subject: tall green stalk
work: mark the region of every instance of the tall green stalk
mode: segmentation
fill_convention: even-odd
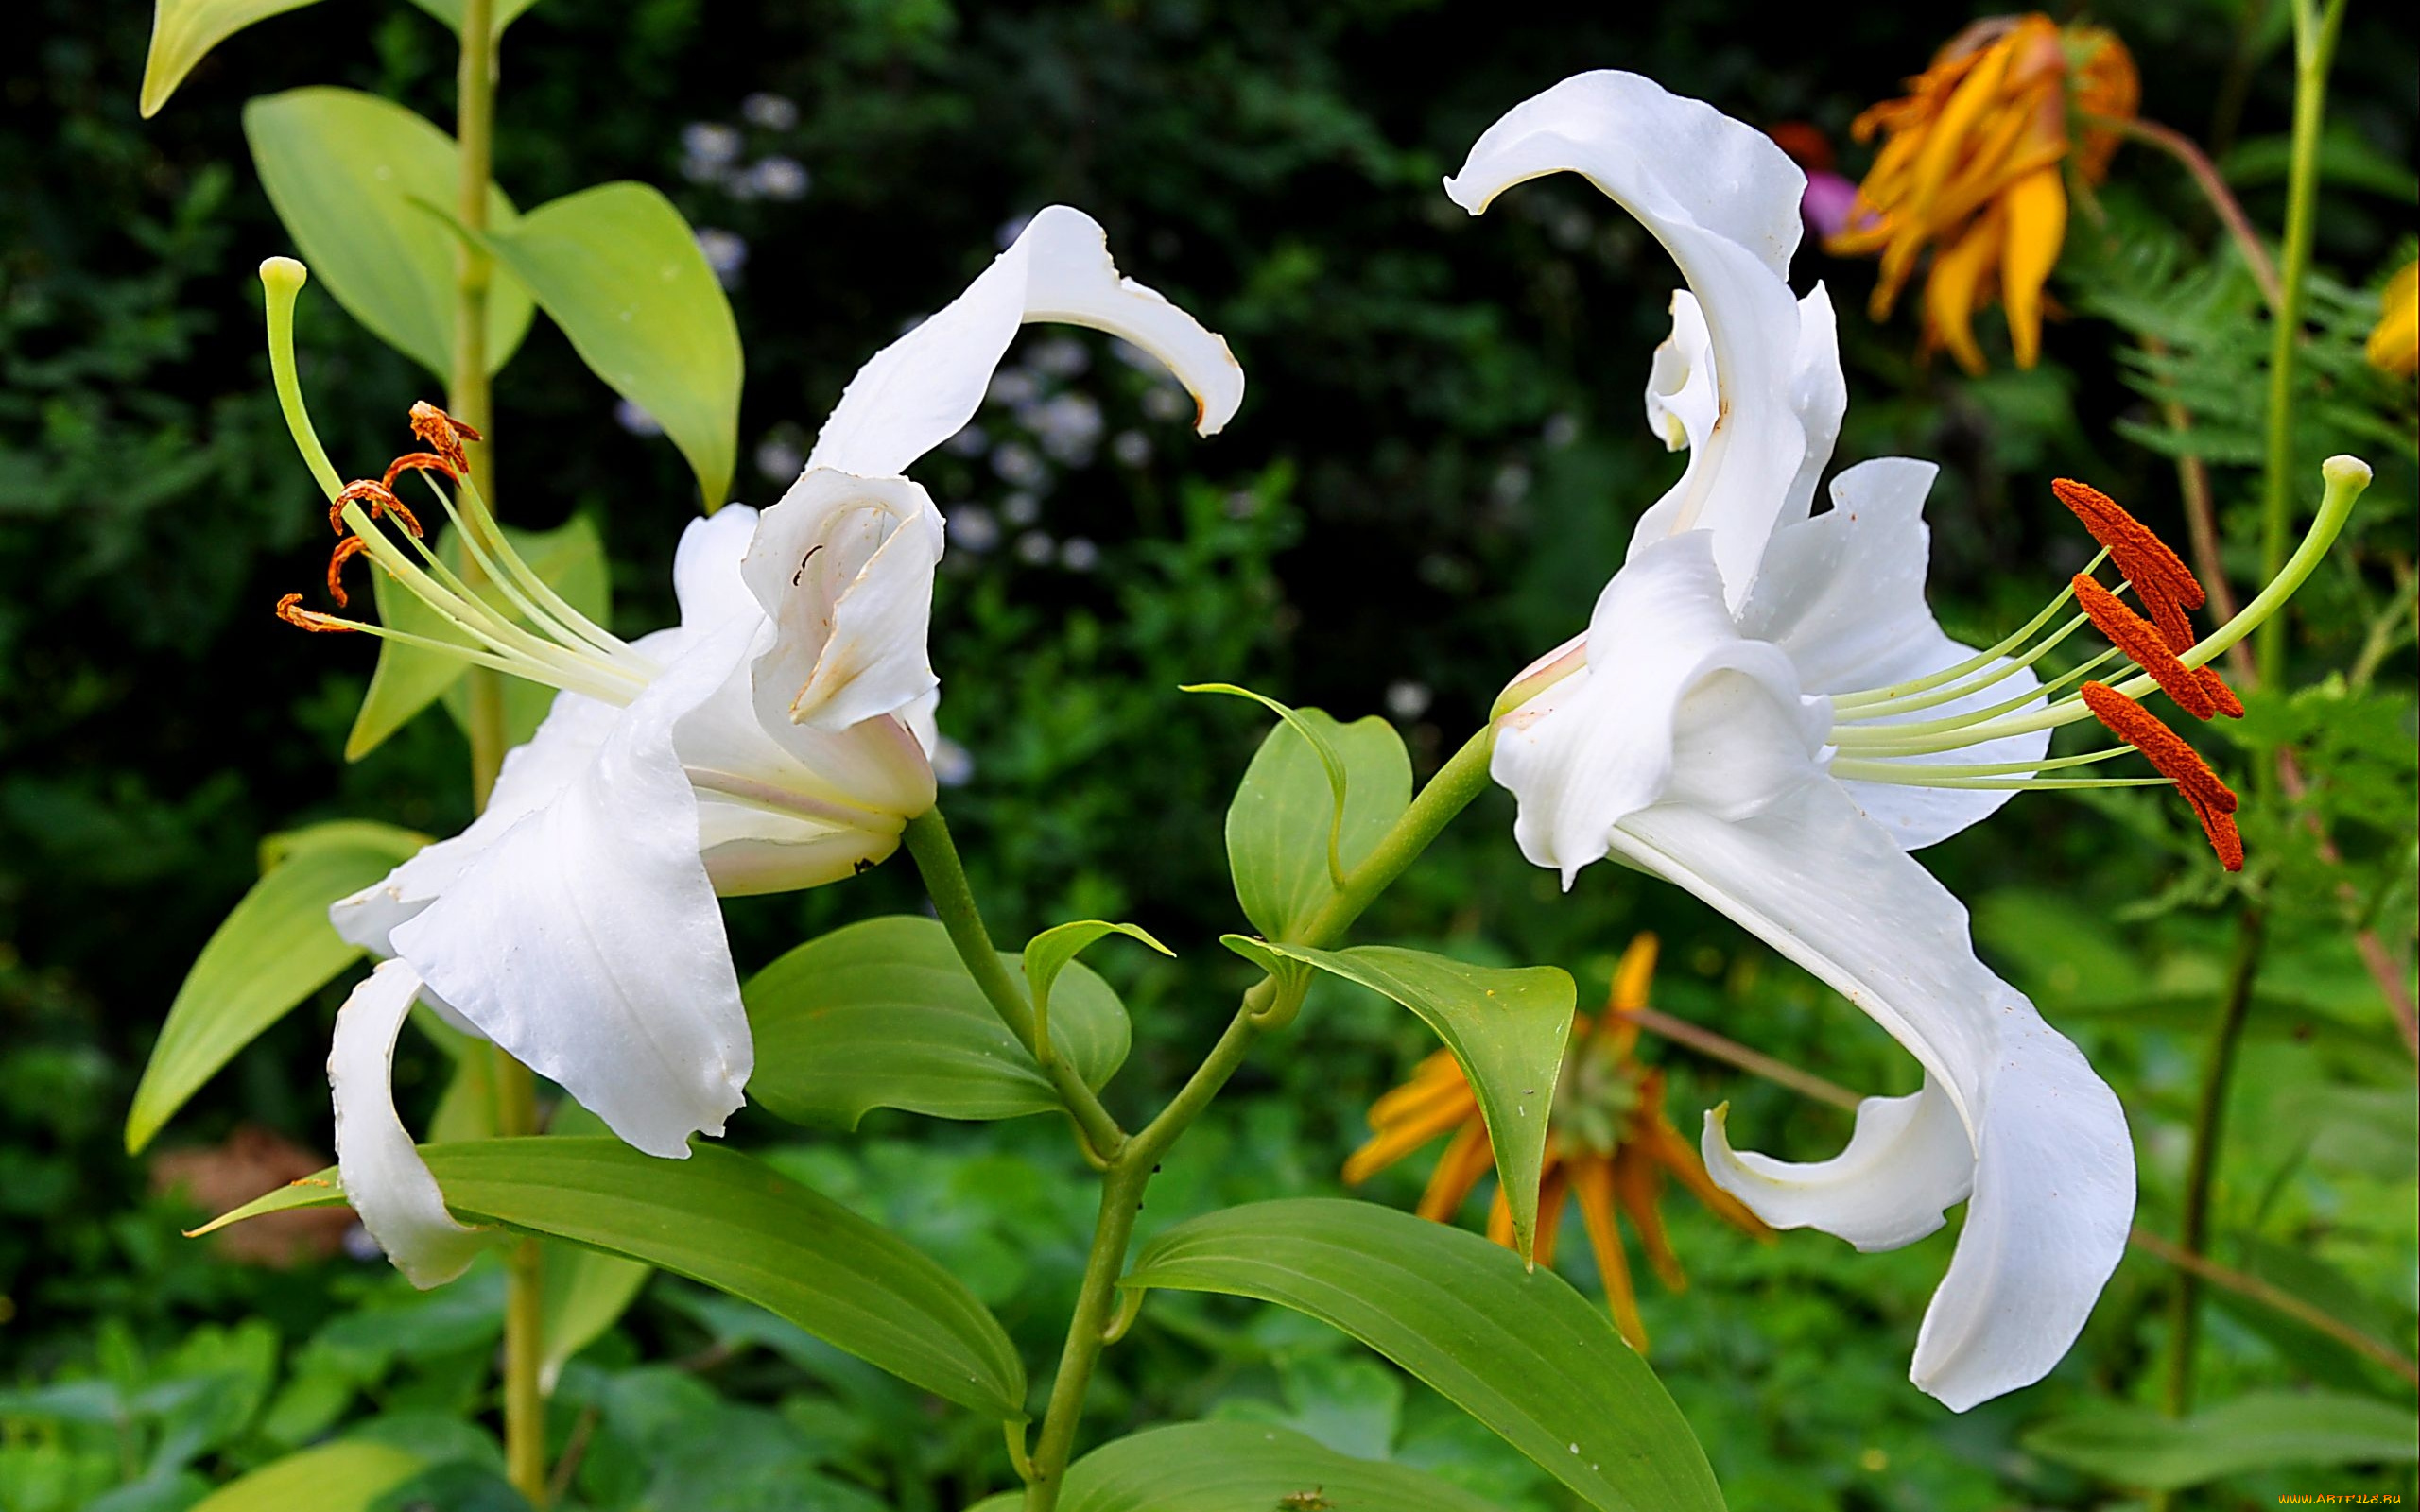
[[[2317,158],[2325,110],[2326,77],[2342,27],[2346,0],[2327,0],[2325,10],[2316,12],[2311,0],[2293,0],[2296,73],[2288,204],[2280,270],[2280,295],[2274,313],[2267,404],[2260,581],[2274,578],[2288,552],[2294,472],[2291,412],[2296,352],[2302,338],[2302,314],[2315,226],[2318,186]],[[2264,686],[2283,686],[2287,624],[2281,615],[2262,626],[2256,640],[2256,660]]]
[[[1127,1136],[1059,1057],[1046,1066],[1104,1177],[1094,1236],[1037,1443],[1018,1466],[1027,1478],[1026,1512],[1056,1512],[1089,1384],[1116,1314],[1116,1290],[1147,1184],[1168,1151],[1222,1089],[1260,1035],[1279,1025],[1280,988],[1266,976],[1248,991],[1220,1038],[1167,1107],[1140,1131]],[[1316,947],[1333,943],[1486,786],[1494,730],[1491,722],[1448,761],[1305,928],[1302,942]],[[944,822],[936,809],[908,822],[904,838],[952,942],[1002,1020],[1029,1050],[1035,1043],[1031,1006],[1003,967],[984,925]]]
[[[543,1349],[543,1260],[537,1240],[525,1238],[508,1250],[502,1394],[508,1479],[533,1505],[544,1506],[549,1488],[541,1360]],[[456,218],[474,236],[487,229],[496,79],[496,40],[493,0],[463,0],[458,60],[457,135],[459,152]],[[467,238],[458,246],[454,339],[446,407],[454,417],[484,434],[493,429],[487,327],[493,260]],[[474,803],[484,809],[503,761],[508,737],[502,678],[492,670],[475,667],[466,672]],[[537,1132],[534,1075],[500,1047],[493,1046],[496,1132],[505,1138]],[[472,481],[493,507],[495,495],[491,446],[483,444],[470,451]],[[464,578],[477,588],[476,564],[464,564]]]

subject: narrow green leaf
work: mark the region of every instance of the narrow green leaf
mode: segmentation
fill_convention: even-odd
[[[647,1263],[561,1241],[541,1241],[543,1259],[540,1370],[542,1389],[551,1394],[564,1364],[613,1327],[634,1302],[655,1268]],[[610,1134],[601,1118],[566,1097],[549,1121],[546,1132],[552,1137],[591,1137]],[[493,1057],[482,1055],[469,1059],[490,1062]]]
[[[1262,964],[1263,951],[1291,958],[1379,992],[1412,1010],[1435,1032],[1454,1057],[1477,1094],[1494,1152],[1499,1182],[1510,1203],[1520,1254],[1530,1254],[1551,1104],[1576,1008],[1576,983],[1560,968],[1490,969],[1405,948],[1373,946],[1332,952],[1226,936],[1229,947]]]
[[[709,513],[724,502],[735,467],[738,406],[743,376],[740,338],[727,299],[684,218],[657,189],[627,180],[596,186],[538,207],[513,225],[492,228],[487,242],[568,336],[585,364],[613,388],[651,415],[690,462]]]
[[[2331,1466],[2364,1463],[2410,1464],[2420,1458],[2411,1409],[2366,1397],[2316,1391],[2254,1393],[2180,1420],[2125,1403],[2105,1402],[2035,1425],[2021,1440],[2025,1451],[2120,1485],[2153,1491],[2174,1491],[2233,1474],[2282,1466]]]
[[[1086,948],[1110,934],[1119,934],[1139,940],[1164,955],[1174,957],[1175,953],[1137,925],[1094,920],[1084,920],[1057,925],[1035,936],[1022,952],[1022,964],[1030,992],[1039,1042],[1048,1035],[1048,1007],[1050,989],[1063,969]]]
[[[310,4],[315,0],[156,0],[153,27],[140,94],[140,114],[147,120],[159,112],[193,67],[218,43],[260,20]]]
[[[412,0],[421,9],[441,22],[458,37],[462,29],[464,0]],[[510,23],[535,4],[537,0],[493,0],[492,26],[494,35],[500,36]]]
[[[994,1013],[936,919],[899,916],[860,921],[791,950],[752,979],[743,990],[757,1056],[749,1089],[752,1100],[781,1118],[813,1125],[853,1128],[870,1108],[886,1107],[951,1119],[993,1120],[1057,1110],[1061,1105],[1045,1074]],[[1092,1087],[1104,1086],[1125,1059],[1131,1033],[1126,1014],[1115,992],[1081,962],[1065,964],[1053,992],[1050,1035],[1056,1053]]]
[[[304,832],[265,842],[264,850],[284,857],[246,894],[206,943],[172,1003],[128,1114],[124,1136],[130,1153],[139,1152],[194,1092],[253,1039],[337,975],[361,953],[338,937],[328,920],[328,905],[376,881],[426,842],[426,837],[384,826],[358,823],[334,834]]]
[[[306,1505],[315,1512],[364,1512],[385,1492],[409,1480],[424,1467],[419,1456],[389,1445],[367,1441],[343,1441],[306,1449],[245,1474],[193,1505],[189,1512],[292,1512]]]
[[[420,1146],[451,1209],[466,1221],[489,1221],[648,1263],[756,1304],[844,1351],[944,1399],[1004,1419],[1025,1419],[1026,1375],[1013,1345],[991,1313],[954,1276],[903,1240],[755,1160],[721,1145],[698,1143],[687,1160],[665,1160],[642,1154],[611,1137],[540,1137]],[[264,1213],[342,1203],[342,1190],[333,1167],[241,1207],[195,1231],[196,1236]]]
[[[469,663],[432,650],[387,639],[381,642],[378,662],[345,747],[347,761],[360,760],[440,696],[458,725],[468,728],[468,690],[462,679]],[[553,530],[539,532],[505,527],[504,536],[539,577],[595,624],[610,623],[610,565],[600,535],[587,516],[577,516]],[[386,574],[371,572],[380,624],[418,635],[466,645],[472,643]],[[509,747],[527,740],[553,703],[555,689],[510,677],[503,683]],[[448,527],[436,547],[440,558],[459,576],[466,558],[458,533]],[[492,584],[482,597],[517,625],[527,622]]]
[[[1243,690],[1214,684],[1208,691],[1233,692],[1264,702],[1286,717],[1256,752],[1227,813],[1226,844],[1238,899],[1253,926],[1269,939],[1293,939],[1338,892],[1338,880],[1367,856],[1411,801],[1411,766],[1400,737],[1387,722],[1374,716],[1341,725],[1318,709],[1292,711]]]
[[[1349,1457],[1290,1430],[1249,1423],[1211,1421],[1150,1429],[1099,1447],[1069,1468],[1059,1505],[1062,1512],[1276,1512],[1330,1507],[1341,1512],[1497,1512],[1493,1503],[1409,1467]],[[1022,1491],[988,1498],[970,1512],[1013,1512],[1024,1503]]]
[[[1224,1293],[1273,1302],[1322,1319],[1367,1344],[1447,1397],[1553,1474],[1599,1512],[1717,1512],[1724,1503],[1700,1446],[1652,1371],[1620,1338],[1605,1314],[1547,1270],[1528,1268],[1512,1253],[1472,1233],[1370,1204],[1331,1199],[1298,1199],[1252,1204],[1199,1217],[1163,1232],[1144,1247],[1122,1285]]]
[[[451,367],[458,239],[442,213],[456,203],[459,154],[451,136],[412,112],[375,95],[338,88],[310,87],[252,99],[243,112],[246,134],[265,189],[305,262],[343,307],[372,333],[443,381]],[[490,371],[502,368],[525,335],[533,309],[527,292],[508,275],[495,278],[489,298],[487,342]],[[509,229],[516,215],[509,200],[491,184],[488,212],[493,225]]]

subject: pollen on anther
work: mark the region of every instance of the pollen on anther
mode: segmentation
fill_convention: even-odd
[[[2187,744],[2137,702],[2106,684],[2088,680],[2080,691],[2084,703],[2104,726],[2148,758],[2158,771],[2174,782],[2195,813],[2214,851],[2228,871],[2241,869],[2244,850],[2232,817],[2238,807],[2237,796]]]
[[[302,607],[302,593],[291,593],[281,596],[275,611],[280,620],[303,629],[321,633],[351,632],[358,627],[336,617],[306,610]]]
[[[2203,607],[2206,593],[2190,569],[2165,541],[2105,493],[2079,481],[2054,478],[2051,490],[2072,511],[2097,541],[2108,548],[2122,572],[2141,590],[2162,593],[2187,610]]]
[[[343,566],[352,558],[367,549],[368,543],[361,536],[354,535],[339,541],[332,553],[326,571],[326,584],[331,597],[338,607],[349,607],[349,597],[342,584],[341,576]]]
[[[2186,713],[2206,721],[2218,712],[2219,704],[2197,669],[2187,668],[2179,660],[2159,628],[2132,610],[2088,575],[2079,575],[2072,580],[2077,601],[2095,627],[2136,662]]]
[[[468,472],[467,456],[461,441],[485,439],[481,432],[425,401],[414,402],[409,412],[409,423],[413,434],[427,443],[434,452],[444,458],[457,473]]]
[[[340,536],[351,528],[343,518],[346,504],[354,502],[362,503],[372,521],[390,515],[414,537],[422,537],[424,531],[411,510],[393,493],[389,483],[362,479],[348,485],[330,503],[330,523]]]
[[[458,480],[465,469],[459,468],[448,457],[432,452],[413,452],[398,456],[389,466],[381,481],[384,488],[391,491],[396,479],[406,471],[433,472],[450,481]]]

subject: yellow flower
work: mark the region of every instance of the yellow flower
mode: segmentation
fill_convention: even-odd
[[[2038,13],[1976,22],[1945,45],[1902,98],[1877,103],[1857,118],[1852,132],[1861,142],[1882,132],[1885,141],[1859,191],[1846,228],[1825,243],[1838,255],[1881,254],[1881,269],[1870,308],[1875,319],[1887,318],[1926,247],[1934,249],[1924,295],[1923,351],[1944,348],[1971,374],[1986,367],[1972,329],[1974,313],[1996,298],[2004,303],[2018,366],[2031,368],[2038,357],[2043,289],[2063,245],[2068,205],[2062,167],[2071,154],[2085,183],[2100,181],[2120,137],[2111,127],[2087,125],[2071,141],[2070,113],[2126,121],[2135,114],[2140,89],[2133,59],[2115,35],[2097,27],[2066,27]]]
[[[2420,369],[2420,261],[2406,266],[2391,279],[2383,293],[2381,318],[2367,338],[2366,349],[2367,360],[2382,370],[2408,378]]]
[[[1654,936],[1642,934],[1632,942],[1616,970],[1608,1009],[1599,1020],[1578,1016],[1550,1113],[1534,1248],[1540,1262],[1551,1264],[1565,1197],[1576,1199],[1615,1320],[1628,1342],[1644,1352],[1648,1345],[1616,1219],[1616,1207],[1628,1217],[1658,1279],[1672,1291],[1686,1283],[1655,1206],[1668,1172],[1720,1216],[1759,1239],[1772,1240],[1772,1231],[1707,1177],[1695,1150],[1665,1115],[1663,1074],[1634,1058],[1638,1027],[1628,1012],[1645,1006],[1658,950]],[[1442,1049],[1424,1060],[1406,1083],[1389,1091],[1370,1110],[1374,1138],[1348,1158],[1343,1179],[1356,1185],[1443,1134],[1453,1135],[1417,1206],[1421,1217],[1450,1222],[1477,1182],[1494,1168],[1493,1153],[1477,1099],[1458,1064]],[[1489,1237],[1511,1248],[1513,1239],[1510,1204],[1499,1185],[1489,1217]]]

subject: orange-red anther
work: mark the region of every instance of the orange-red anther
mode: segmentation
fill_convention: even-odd
[[[2090,576],[2079,574],[2072,581],[2079,605],[2100,631],[2136,662],[2187,713],[2198,719],[2209,719],[2217,711],[2217,702],[2196,671],[2180,662],[2159,629],[2131,610]]]
[[[302,608],[302,593],[287,593],[279,600],[276,609],[277,616],[285,622],[313,632],[350,632],[358,627],[346,621]]]
[[[2203,607],[2205,592],[2185,561],[2155,534],[2102,491],[2076,480],[2053,479],[2052,490],[2100,544],[2108,548],[2119,568],[2140,592],[2164,593],[2187,610]]]
[[[326,572],[326,584],[331,597],[340,607],[349,607],[349,598],[341,581],[342,567],[350,558],[367,549],[368,543],[362,537],[349,536],[338,541],[331,556]]]
[[[2147,757],[2157,770],[2173,782],[2192,808],[2215,853],[2228,871],[2240,871],[2244,861],[2244,849],[2232,816],[2238,805],[2235,795],[2190,746],[2133,699],[2103,683],[2088,681],[2082,688],[2083,700],[2105,727]]]
[[[398,456],[388,467],[382,480],[384,486],[391,491],[396,479],[406,471],[436,472],[450,481],[457,480],[461,473],[448,457],[431,452],[413,452]]]
[[[2180,657],[2198,643],[2185,608],[2159,588],[2137,585],[2135,592],[2168,644]],[[2230,718],[2240,718],[2245,708],[2213,665],[2205,664],[2193,673],[2212,703],[2215,714]]]
[[[422,401],[412,404],[409,414],[411,431],[446,461],[458,475],[468,472],[467,456],[462,442],[466,440],[484,440],[483,435],[477,430],[427,402]]]
[[[424,536],[423,528],[413,513],[392,491],[389,483],[364,479],[349,484],[330,504],[331,525],[341,535],[350,530],[343,518],[345,504],[361,501],[373,521],[391,514],[414,538]]]

